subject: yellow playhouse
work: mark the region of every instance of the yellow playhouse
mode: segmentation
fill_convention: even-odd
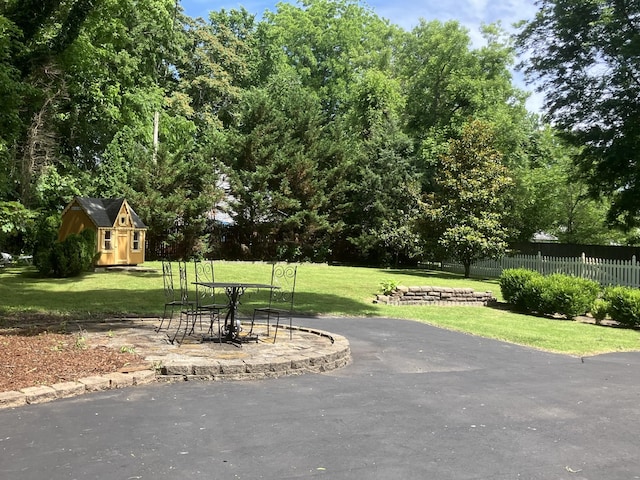
[[[145,258],[145,236],[147,228],[125,199],[86,198],[77,197],[65,208],[62,214],[62,223],[58,235],[58,240],[62,241],[69,235],[73,233],[79,233],[86,228],[90,228],[96,231],[96,251],[101,253],[96,266],[130,265],[137,265],[143,263]]]

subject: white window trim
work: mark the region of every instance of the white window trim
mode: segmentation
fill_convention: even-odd
[[[140,246],[141,242],[141,236],[139,231],[132,231],[132,239],[131,243],[132,247],[132,251],[139,251],[141,250]],[[137,236],[137,241],[136,238],[136,234]],[[136,248],[136,244],[137,242],[137,246]]]
[[[111,230],[105,230],[103,234],[103,246],[104,250],[109,251],[113,250],[114,246],[114,238],[113,231]]]

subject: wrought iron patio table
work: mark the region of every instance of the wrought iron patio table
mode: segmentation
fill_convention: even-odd
[[[244,294],[247,289],[279,289],[280,287],[268,284],[243,282],[192,282],[210,289],[224,289],[228,299],[228,310],[225,318],[223,334],[219,341],[226,341],[237,344],[241,343],[243,339],[239,337],[240,330],[236,320],[240,297]],[[205,338],[202,340],[213,340],[213,338]]]

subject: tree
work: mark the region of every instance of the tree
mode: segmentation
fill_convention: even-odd
[[[26,238],[34,229],[35,212],[25,208],[21,203],[13,201],[9,202],[4,202],[0,201],[0,250],[17,253],[23,250],[26,243],[30,245],[34,242],[32,238]]]
[[[429,22],[422,20],[410,33],[406,33],[398,57],[398,62],[407,97],[411,99],[407,104],[406,113],[409,130],[417,139],[440,142],[458,134],[469,117],[491,120],[499,129],[496,134],[510,130],[499,125],[510,116],[521,117],[525,115],[523,94],[513,86],[509,69],[514,60],[514,49],[498,25],[490,25],[483,28],[486,45],[477,49],[472,48],[469,32],[456,21],[441,22],[436,20]]]
[[[148,238],[154,254],[160,254],[158,247],[163,241],[174,249],[179,256],[206,253],[205,230],[207,216],[221,196],[214,174],[218,165],[212,158],[212,146],[222,126],[218,116],[221,104],[227,103],[229,86],[227,69],[235,65],[235,58],[220,66],[220,60],[227,52],[203,21],[193,22],[182,16],[175,0],[102,0],[95,15],[90,16],[77,40],[66,51],[63,57],[70,100],[67,106],[61,131],[66,140],[62,152],[70,159],[69,163],[93,174],[82,190],[90,195],[127,197],[149,228]]]
[[[608,226],[606,220],[608,198],[594,199],[589,194],[589,186],[574,164],[573,159],[580,155],[581,149],[567,143],[555,129],[547,126],[539,129],[532,134],[527,159],[515,173],[516,181],[516,208],[521,215],[519,229],[524,236],[519,239],[527,241],[535,231],[544,231],[555,235],[561,242],[580,244],[607,244],[623,241],[622,232]]]
[[[0,97],[3,103],[3,111],[0,117],[0,199],[14,197],[12,176],[13,156],[12,148],[18,141],[22,133],[21,107],[25,92],[25,87],[21,81],[20,71],[17,65],[13,62],[12,53],[16,46],[20,33],[16,26],[5,17],[0,14]]]
[[[417,238],[410,228],[415,210],[415,191],[419,188],[413,163],[413,142],[402,130],[401,113],[405,103],[399,84],[389,73],[371,69],[367,71],[353,88],[350,102],[352,106],[348,116],[349,132],[353,142],[344,194],[346,202],[340,207],[345,227],[337,238],[336,247],[342,239],[353,248],[334,248],[334,254],[338,254],[341,260],[360,260],[383,264],[397,264],[401,258],[405,260],[417,256]]]
[[[223,124],[231,123],[230,111],[238,102],[242,87],[249,87],[247,80],[252,77],[250,69],[257,61],[254,40],[257,28],[254,23],[254,17],[243,10],[212,12],[208,23],[200,19],[186,21],[182,48],[176,63],[176,95],[185,95],[194,120],[205,132],[210,129],[221,129]]]
[[[160,144],[157,154],[154,159],[150,142],[141,142],[133,130],[125,128],[119,132],[104,153],[95,179],[94,194],[98,196],[126,197],[149,228],[147,238],[152,249],[151,254],[162,254],[161,245],[168,246],[179,257],[187,258],[194,254],[208,254],[204,239],[208,214],[221,199],[222,191],[217,188],[216,165],[211,160],[211,153],[207,145],[197,145],[195,141],[196,125],[182,117],[163,114],[160,118]]]
[[[277,255],[287,259],[324,259],[329,224],[327,214],[327,194],[332,165],[328,161],[330,144],[323,130],[321,106],[317,95],[302,86],[295,73],[290,69],[272,77],[265,87],[247,90],[235,115],[237,123],[230,130],[223,153],[230,180],[236,229],[241,243],[251,248],[253,258],[273,258]]]
[[[478,259],[499,256],[505,250],[508,232],[503,223],[505,213],[504,198],[513,183],[501,161],[501,155],[494,145],[495,140],[490,123],[478,120],[472,120],[464,127],[460,138],[449,140],[448,151],[440,157],[434,167],[435,174],[433,181],[434,191],[428,194],[421,204],[423,218],[420,222],[423,233],[433,247],[439,246],[450,258],[458,260],[464,265],[465,277],[469,277],[471,264]]]
[[[330,119],[343,113],[348,104],[349,90],[363,72],[371,68],[383,70],[389,66],[392,58],[392,40],[397,30],[386,21],[380,18],[368,7],[356,0],[300,0],[301,7],[284,2],[277,3],[277,13],[267,13],[266,20],[271,25],[270,36],[284,54],[286,62],[294,68],[300,77],[302,84],[316,92],[322,101],[325,113]]]
[[[528,60],[523,67],[531,80],[537,80],[546,98],[546,106],[549,118],[575,145],[583,147],[577,162],[587,179],[593,194],[611,194],[612,203],[608,219],[620,222],[629,228],[640,223],[640,171],[637,166],[640,160],[640,154],[637,147],[640,134],[640,66],[638,54],[640,50],[640,2],[609,0],[539,0],[540,9],[534,19],[524,25],[517,39],[518,47]]]
[[[99,165],[102,155],[119,132],[125,128],[137,135],[140,142],[152,143],[155,112],[161,111],[165,98],[176,88],[172,82],[171,65],[175,64],[180,37],[181,27],[174,0],[102,0],[86,21],[84,27],[75,42],[66,49],[60,60],[63,69],[68,98],[58,113],[62,120],[59,132],[64,141],[61,146],[61,155],[80,168],[91,171]]]
[[[61,59],[65,51],[76,42],[88,19],[96,9],[95,0],[7,0],[0,5],[1,40],[9,55],[0,59],[0,71],[6,79],[0,82],[0,90],[13,90],[8,98],[6,117],[11,126],[5,132],[12,136],[12,142],[7,155],[2,155],[2,139],[0,139],[0,160],[5,159],[9,165],[8,172],[12,187],[6,194],[29,208],[38,208],[34,195],[34,187],[43,171],[57,162],[60,137],[56,131],[61,108],[68,96]],[[10,84],[19,78],[22,85],[12,88]]]

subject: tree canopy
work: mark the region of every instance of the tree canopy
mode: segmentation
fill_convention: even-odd
[[[536,18],[524,25],[518,37],[518,47],[528,56],[524,68],[530,78],[538,81],[541,89],[545,94],[549,118],[557,128],[563,130],[576,146],[582,147],[578,162],[594,193],[611,195],[610,219],[634,227],[640,220],[640,152],[637,147],[640,136],[640,71],[640,2],[633,0],[618,1],[610,0],[541,0]]]
[[[465,262],[497,252],[505,241],[525,238],[539,229],[565,231],[568,238],[605,240],[603,218],[610,197],[599,204],[585,197],[586,181],[577,182],[570,160],[578,154],[584,170],[607,180],[618,212],[632,201],[635,182],[632,150],[636,61],[626,54],[635,41],[636,3],[612,2],[610,13],[599,8],[607,2],[587,2],[580,11],[596,23],[581,27],[582,40],[593,42],[594,49],[553,35],[574,31],[555,22],[555,3],[569,11],[574,2],[542,2],[544,9],[519,40],[521,49],[548,32],[547,47],[566,44],[566,62],[556,64],[585,74],[577,94],[592,103],[575,106],[569,93],[555,92],[558,108],[552,110],[558,126],[572,130],[579,146],[562,143],[524,108],[525,94],[514,86],[511,74],[516,51],[512,40],[498,24],[482,26],[483,43],[475,46],[469,31],[458,22],[421,19],[411,32],[391,24],[360,0],[304,0],[296,4],[282,3],[259,17],[243,8],[210,12],[207,19],[188,18],[175,0],[6,0],[0,3],[0,198],[2,217],[0,248],[19,252],[36,243],[36,225],[49,225],[74,196],[126,196],[148,227],[149,257],[170,253],[178,256],[207,255],[264,259],[353,261],[397,265],[423,258],[434,243]],[[608,95],[586,86],[599,68],[587,67],[590,57],[619,69]],[[597,39],[614,27],[618,56],[600,49]],[[553,65],[541,54],[531,58],[543,76],[553,75]],[[588,129],[588,110],[609,103]],[[578,59],[582,69],[570,63],[570,49],[585,50]],[[223,208],[231,223],[215,222]],[[625,5],[630,18],[624,27],[621,6]],[[431,230],[422,228],[427,217],[432,218]],[[578,82],[566,71],[562,81]],[[550,191],[556,192],[554,204],[549,208]],[[579,18],[571,13],[572,25],[579,25]],[[621,167],[609,173],[605,165]]]

